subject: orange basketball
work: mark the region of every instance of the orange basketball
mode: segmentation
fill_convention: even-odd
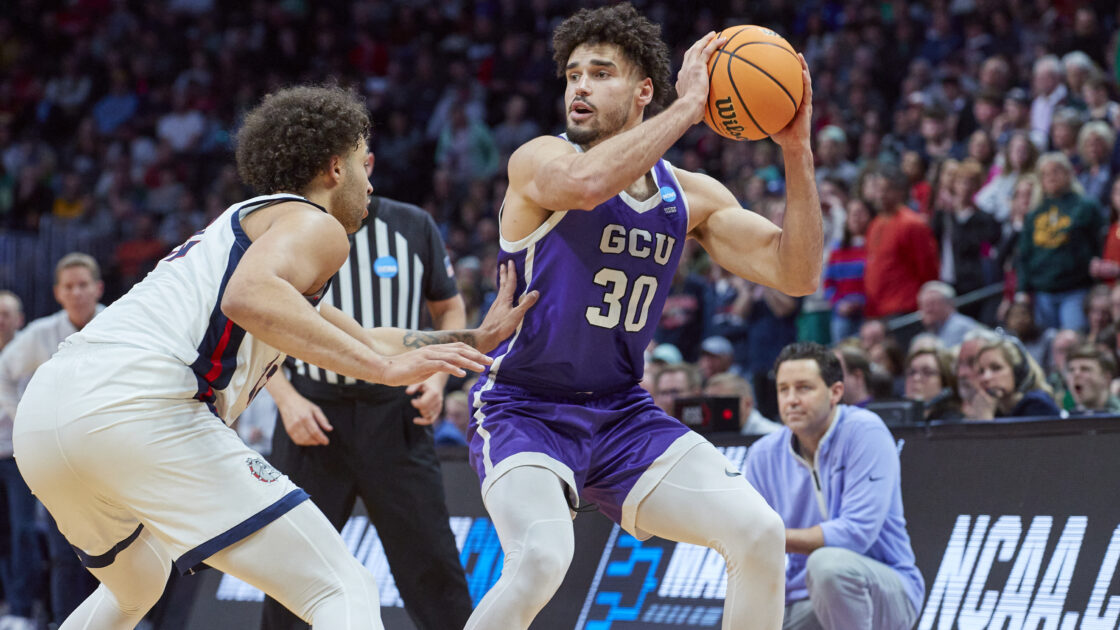
[[[784,38],[769,29],[752,25],[741,25],[724,29],[717,37],[729,39],[713,53],[708,63],[710,90],[704,118],[706,124],[718,134],[734,140],[758,140],[783,129],[793,118],[801,102],[803,94],[802,69],[796,52]]]

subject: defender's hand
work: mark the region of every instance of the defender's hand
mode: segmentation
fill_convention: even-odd
[[[286,432],[294,444],[301,446],[326,445],[330,442],[325,432],[334,430],[320,407],[298,394],[294,394],[282,404],[278,404],[278,409]]]
[[[717,38],[715,32],[710,32],[693,44],[686,52],[683,59],[681,68],[677,76],[676,88],[678,100],[687,103],[695,109],[693,120],[694,124],[702,121],[707,103],[709,88],[708,61],[715,50],[728,40],[728,38]]]
[[[379,373],[367,380],[391,386],[406,386],[423,381],[437,373],[445,373],[460,377],[465,376],[467,370],[480,372],[493,360],[465,343],[455,343],[430,345],[392,357],[385,357],[383,366]]]
[[[526,313],[539,299],[539,292],[535,290],[522,295],[515,305],[513,296],[517,286],[516,266],[510,261],[499,267],[499,294],[478,329],[480,334],[479,349],[485,352],[490,351],[503,341],[511,336],[521,323]]]
[[[809,146],[811,138],[811,127],[813,94],[811,79],[808,67],[803,55],[797,54],[802,68],[803,94],[802,101],[793,119],[784,129],[771,135],[771,139],[784,148],[799,145]]]

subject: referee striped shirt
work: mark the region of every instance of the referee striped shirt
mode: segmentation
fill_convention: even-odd
[[[380,327],[419,328],[422,309],[427,301],[444,301],[459,294],[450,262],[437,228],[430,216],[417,206],[375,196],[371,201],[369,215],[358,232],[351,236],[351,249],[348,259],[333,279],[321,303],[330,304],[351,316],[366,328]],[[362,381],[326,370],[294,358],[289,358],[289,367],[294,373],[312,380],[337,385],[371,385]]]

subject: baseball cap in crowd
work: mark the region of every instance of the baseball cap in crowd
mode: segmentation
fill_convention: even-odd
[[[650,362],[660,362],[668,364],[675,364],[683,362],[683,357],[679,349],[674,345],[670,343],[661,343],[656,346],[650,354]]]
[[[703,340],[700,352],[720,356],[731,356],[734,352],[731,342],[723,336],[712,336]]]

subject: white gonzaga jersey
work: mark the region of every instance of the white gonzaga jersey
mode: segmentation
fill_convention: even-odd
[[[215,413],[227,423],[232,423],[248,405],[285,358],[278,350],[254,338],[224,315],[220,306],[229,280],[251,242],[241,227],[241,221],[252,212],[281,202],[296,201],[326,209],[291,193],[257,197],[231,206],[212,223],[175,249],[125,295],[107,308],[71,339],[79,342],[125,344],[174,358],[183,369],[174,368],[177,374],[151,374],[151,396],[183,394],[207,403]],[[308,300],[316,306],[327,286]],[[172,381],[156,383],[157,378]]]

